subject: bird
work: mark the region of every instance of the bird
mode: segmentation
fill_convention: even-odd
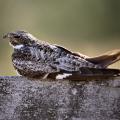
[[[118,75],[120,74],[120,70],[118,69],[112,69],[108,68],[108,66],[120,60],[120,49],[115,50],[111,51],[99,56],[93,57],[89,57],[80,53],[74,52],[71,51],[64,47],[55,44],[51,44],[47,42],[38,39],[28,32],[21,30],[19,30],[14,32],[10,32],[4,35],[3,38],[8,38],[10,44],[13,48],[12,59],[12,63],[15,69],[18,73],[20,75],[31,78],[40,78],[47,79],[45,78],[60,79],[65,79],[69,78],[74,79],[78,78],[82,76],[92,76],[96,75],[99,76],[104,75],[109,76]]]

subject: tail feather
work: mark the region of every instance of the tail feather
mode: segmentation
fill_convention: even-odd
[[[50,73],[47,77],[47,78],[54,79],[62,79],[77,80],[83,80],[85,78],[89,78],[87,79],[92,78],[100,77],[98,78],[106,77],[110,77],[119,76],[120,74],[120,70],[118,69],[102,69],[88,68],[80,68],[80,71],[72,72],[63,71],[54,73]]]
[[[87,60],[95,64],[102,66],[104,68],[105,68],[114,63],[120,60],[120,49],[116,50],[110,51],[102,55],[95,57],[91,58],[87,57],[89,58],[84,58]]]
[[[93,76],[119,76],[120,74],[120,70],[118,69],[104,69],[103,67],[103,69],[89,68],[81,68],[81,75],[86,76],[84,75]]]

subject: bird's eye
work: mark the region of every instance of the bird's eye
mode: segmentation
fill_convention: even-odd
[[[14,35],[14,38],[20,38],[20,36],[18,35]]]

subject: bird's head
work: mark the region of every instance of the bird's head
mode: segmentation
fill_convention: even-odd
[[[18,31],[14,32],[10,32],[4,35],[3,38],[9,38],[10,41],[9,41],[12,46],[15,47],[19,45],[30,45],[34,44],[37,40],[38,39],[34,37],[34,36],[27,32],[23,31]]]

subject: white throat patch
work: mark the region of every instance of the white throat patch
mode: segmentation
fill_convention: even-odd
[[[20,49],[25,46],[21,44],[22,45],[18,45],[12,47],[15,49]]]

